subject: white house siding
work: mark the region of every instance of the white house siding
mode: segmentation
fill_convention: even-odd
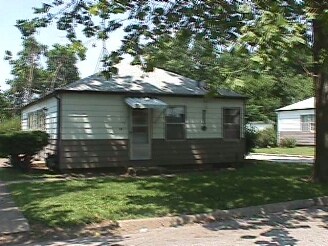
[[[27,107],[22,110],[21,125],[23,131],[28,131],[28,123],[27,121],[28,117],[28,113],[43,109],[47,109],[45,111],[46,118],[45,119],[45,130],[49,135],[50,136],[49,143],[50,143],[46,148],[46,152],[49,153],[54,153],[56,148],[57,134],[57,100],[55,97],[51,97],[51,98],[44,100],[32,105]]]
[[[62,98],[62,112],[61,129],[62,143],[60,168],[64,169],[71,168],[100,167],[133,165],[137,162],[130,163],[129,155],[129,108],[123,100],[127,96],[108,94],[85,94],[63,93]],[[187,140],[179,141],[165,141],[165,111],[156,109],[152,111],[152,159],[143,163],[148,165],[191,164],[196,164],[220,161],[240,160],[243,156],[243,140],[227,143],[222,140],[222,108],[241,108],[241,118],[244,114],[244,105],[243,100],[231,99],[206,99],[195,97],[172,97],[158,96],[157,98],[171,105],[186,106],[186,134]],[[205,108],[207,112],[206,121],[207,131],[201,130],[202,112]]]
[[[124,97],[117,95],[106,95],[102,94],[98,95],[92,94],[64,94],[62,97],[62,130],[61,134],[63,140],[101,139],[128,139],[128,106],[123,102]]]
[[[172,97],[157,97],[161,100],[165,102],[169,105],[186,106],[186,135],[187,139],[211,139],[222,138],[222,108],[241,108],[241,117],[243,120],[244,111],[243,100],[227,99],[210,98],[202,99],[204,98]],[[156,112],[155,110],[153,120],[153,139],[165,139],[165,114],[162,112]],[[206,110],[206,126],[207,128],[204,132],[202,129],[202,110]],[[242,138],[243,136],[243,129],[242,132]],[[240,124],[243,125],[243,122]]]
[[[286,138],[295,138],[297,142],[297,144],[302,145],[314,145],[314,132],[303,132],[301,129],[301,116],[304,115],[314,114],[314,109],[307,109],[305,110],[282,111],[278,111],[277,116],[277,125],[278,143],[280,143],[281,139]]]

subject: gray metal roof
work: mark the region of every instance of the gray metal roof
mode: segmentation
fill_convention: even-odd
[[[310,109],[314,109],[315,107],[315,98],[313,97],[307,99],[290,105],[277,109],[276,111],[286,111],[295,110]]]
[[[132,93],[163,94],[161,95],[182,95],[191,96],[204,95],[209,92],[201,85],[202,83],[171,72],[156,68],[151,72],[144,72],[139,65],[131,65],[123,60],[120,64],[117,65],[118,73],[108,80],[103,76],[96,74],[90,76],[72,83],[60,89],[66,91],[86,91],[101,92]],[[220,96],[227,97],[243,98],[244,96],[228,90],[223,89],[218,91]]]

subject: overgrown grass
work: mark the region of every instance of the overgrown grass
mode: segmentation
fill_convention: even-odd
[[[296,155],[310,156],[314,156],[314,151],[315,151],[314,147],[304,147],[296,146],[298,147],[290,148],[284,148],[280,147],[272,148],[257,148],[252,151],[256,153],[277,154],[281,154]]]
[[[139,218],[190,213],[209,212],[216,209],[225,209],[308,198],[324,195],[328,195],[328,186],[306,182],[311,172],[311,167],[307,165],[271,164],[253,164],[237,170],[229,170],[183,174],[169,178],[159,177],[137,178],[99,178],[95,180],[76,180],[56,182],[13,184],[9,186],[16,202],[31,223],[39,223],[51,226],[61,226],[66,227],[105,220],[113,220]]]

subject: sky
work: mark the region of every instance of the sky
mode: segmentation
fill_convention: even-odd
[[[15,26],[17,19],[30,19],[34,17],[32,8],[40,6],[42,2],[52,2],[46,0],[42,1],[38,0],[0,0],[1,5],[0,12],[0,28],[1,32],[0,37],[0,90],[5,90],[9,88],[5,81],[12,78],[10,72],[11,68],[8,62],[3,59],[5,55],[5,50],[11,50],[15,58],[16,53],[20,51],[22,42],[20,32]],[[84,61],[80,61],[77,63],[80,73],[80,77],[85,77],[94,73],[96,70],[97,63],[101,54],[102,48],[102,42],[94,39],[91,40],[83,39],[83,42],[88,49],[87,56]],[[49,47],[56,43],[64,44],[68,42],[65,36],[65,32],[59,31],[53,25],[52,27],[43,29],[36,35],[36,39],[41,43],[46,45]],[[107,50],[113,50],[120,46],[120,40],[123,35],[123,31],[119,31],[111,36],[106,43]],[[95,43],[96,47],[92,47]]]

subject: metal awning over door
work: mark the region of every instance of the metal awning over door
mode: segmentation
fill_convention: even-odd
[[[163,109],[167,108],[168,104],[158,99],[157,99],[145,97],[143,98],[126,98],[125,101],[131,108],[136,109]]]

